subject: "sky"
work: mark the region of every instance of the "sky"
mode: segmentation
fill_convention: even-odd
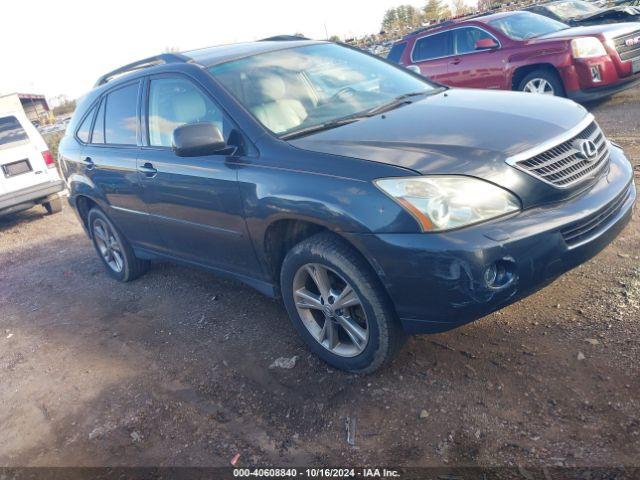
[[[79,1],[7,0],[2,2],[2,14],[0,26],[0,50],[1,54],[0,95],[16,92],[25,93],[43,93],[49,98],[62,94],[75,98],[87,92],[100,75],[128,63],[172,49],[184,50],[220,44],[255,40],[277,34],[303,33],[309,38],[324,39],[327,35],[337,35],[343,38],[378,32],[385,11],[400,4],[424,5],[425,0],[211,0],[207,1],[189,0],[87,0]]]

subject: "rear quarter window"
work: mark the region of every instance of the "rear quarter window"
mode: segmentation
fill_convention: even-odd
[[[404,52],[407,46],[407,42],[404,42],[393,45],[387,56],[387,60],[392,61],[396,63],[399,63]]]
[[[448,56],[453,54],[453,50],[450,31],[443,32],[434,34],[418,39],[415,43],[412,55],[412,60],[416,62],[429,60]]]
[[[28,140],[27,134],[16,117],[14,116],[0,117],[0,146],[9,145],[9,144]]]

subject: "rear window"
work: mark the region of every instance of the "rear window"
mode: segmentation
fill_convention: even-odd
[[[11,143],[23,141],[28,139],[28,136],[15,116],[0,117],[0,145],[7,145]]]
[[[434,59],[448,56],[453,54],[453,48],[451,40],[451,31],[446,31],[421,38],[416,41],[412,55],[412,60],[416,62]]]
[[[399,63],[403,53],[408,43],[404,42],[402,43],[394,44],[387,56],[387,59],[394,62]]]
[[[136,145],[137,141],[137,114],[138,82],[118,89],[109,93],[106,98],[106,109],[104,122],[105,126],[104,141],[108,144],[131,145]]]

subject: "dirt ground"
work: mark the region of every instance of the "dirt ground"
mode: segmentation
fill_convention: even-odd
[[[370,376],[349,375],[330,368],[309,354],[291,327],[283,307],[244,286],[202,272],[166,264],[155,264],[147,275],[125,286],[109,279],[68,205],[62,213],[48,217],[38,208],[0,220],[0,466],[223,466],[239,453],[238,466],[369,465],[419,466],[472,465],[593,466],[638,465],[640,456],[640,220],[637,212],[628,228],[597,257],[531,297],[475,323],[445,334],[412,337],[391,367]],[[624,147],[640,177],[640,88],[590,107],[608,136]],[[276,358],[298,356],[297,364],[291,369],[268,368]],[[355,422],[355,445],[347,444],[345,419]]]

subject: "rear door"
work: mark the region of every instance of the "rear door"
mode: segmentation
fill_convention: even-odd
[[[453,56],[449,58],[447,80],[451,86],[474,88],[499,89],[507,88],[505,84],[506,78],[501,47],[481,50],[476,49],[477,40],[492,39],[500,46],[499,40],[494,36],[482,28],[474,26],[467,26],[450,30],[453,49]]]
[[[108,91],[101,99],[93,124],[92,132],[83,150],[81,161],[84,167],[84,173],[95,186],[98,193],[109,206],[108,215],[131,243],[144,246],[155,246],[160,239],[148,228],[146,207],[142,199],[142,192],[136,165],[139,152],[140,134],[139,121],[140,81],[136,80]]]
[[[44,159],[41,146],[31,140],[27,132],[28,127],[18,120],[19,114],[0,117],[0,194],[15,192],[35,185],[49,181],[48,168]],[[23,122],[28,121],[25,116]],[[32,127],[36,134],[35,127]]]
[[[453,49],[451,39],[451,32],[445,31],[424,36],[415,41],[411,55],[411,59],[412,63],[420,68],[420,73],[424,76],[434,81],[448,85],[448,69],[450,57],[453,53]]]

